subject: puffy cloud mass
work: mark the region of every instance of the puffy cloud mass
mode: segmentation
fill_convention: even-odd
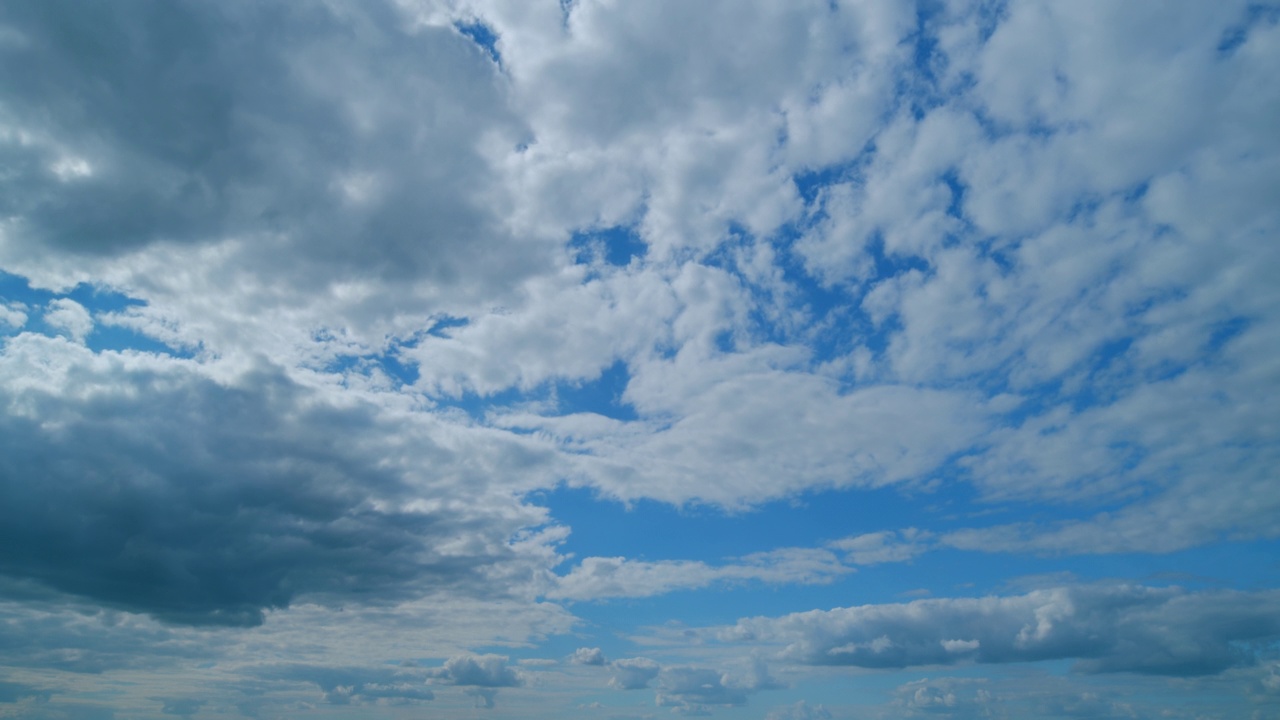
[[[800,613],[778,618],[747,618],[721,634],[728,639],[786,643],[784,656],[809,664],[888,668],[965,663],[1006,663],[1075,658],[1075,669],[1082,672],[1132,672],[1171,675],[1200,675],[1214,673],[1255,658],[1244,646],[1272,640],[1280,634],[1280,619],[1275,592],[1187,592],[1176,589],[1126,586],[1074,586],[1034,591],[1021,596],[916,600],[907,604],[873,605]]]
[[[266,361],[216,377],[199,363],[132,354],[95,353],[57,338],[25,335],[10,341],[0,362],[1,438],[0,566],[5,574],[110,605],[187,623],[260,623],[264,610],[284,607],[300,596],[336,602],[356,596],[391,600],[442,588],[492,595],[509,591],[486,578],[489,572],[520,557],[508,541],[519,528],[540,521],[540,512],[491,487],[483,466],[460,467],[449,460],[459,448],[419,419],[389,416],[369,403],[331,397],[323,388],[303,386]],[[502,439],[456,437],[464,445],[477,440],[494,461],[538,464],[538,456]]]
[[[914,0],[331,0],[7,1],[0,4],[0,599],[0,717],[296,717],[319,702],[359,718],[427,700],[442,718],[474,714],[501,698],[518,718],[590,720],[642,701],[658,712],[780,717],[1275,715],[1280,434],[1273,398],[1280,383],[1280,82],[1280,13],[1274,2]],[[883,683],[849,682],[863,667],[885,670]],[[1041,660],[1073,665],[1078,674],[1050,676]]]
[[[522,682],[517,670],[507,667],[508,657],[488,654],[475,656],[459,656],[448,659],[443,667],[433,672],[431,676],[452,685],[492,688],[519,686]]]

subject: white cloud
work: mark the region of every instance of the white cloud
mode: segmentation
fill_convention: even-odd
[[[37,290],[0,301],[0,327],[29,331],[48,290],[111,288],[139,302],[117,312],[60,298],[47,305],[43,326],[72,340],[21,333],[0,347],[0,550],[7,598],[6,663],[102,675],[92,692],[122,692],[112,670],[219,660],[206,679],[244,662],[234,643],[293,658],[310,673],[269,680],[270,711],[316,700],[382,703],[423,700],[425,672],[385,668],[415,658],[450,658],[434,677],[486,707],[515,670],[473,649],[534,643],[577,626],[558,601],[649,597],[734,583],[829,583],[859,564],[905,562],[935,548],[1034,554],[1156,552],[1280,536],[1276,428],[1267,390],[1280,383],[1278,136],[1280,24],[1246,2],[1081,4],[758,2],[442,0],[438,2],[63,7],[19,0],[0,9],[0,199],[0,267]],[[1265,695],[1274,677],[1243,672],[1249,643],[1275,637],[1272,594],[1070,587],[1013,597],[928,600],[743,621],[737,632],[771,637],[799,662],[891,667],[1075,659],[1080,670],[1216,675]],[[558,578],[565,528],[525,497],[564,484],[629,502],[646,499],[740,511],[815,491],[905,487],[916,510],[939,488],[968,515],[893,517],[895,532],[853,527],[832,544],[728,559],[636,560],[594,547]],[[613,661],[615,687],[659,686],[662,702],[685,714],[738,703],[769,676],[726,677],[700,656]],[[890,715],[999,713],[1007,692],[936,677],[901,687]],[[191,360],[84,348],[96,322],[135,330],[185,350]],[[1112,697],[1074,690],[1015,706],[1034,716],[1142,713]],[[582,257],[567,243],[621,226],[647,249],[624,267]],[[561,401],[608,370],[619,376],[617,420]],[[198,709],[185,689],[132,699],[120,716]],[[500,65],[451,24],[481,22],[496,34]],[[260,635],[156,624],[261,622]],[[377,367],[384,353],[418,379],[402,383]],[[778,717],[823,717],[821,709],[795,704]],[[605,663],[602,651],[580,648],[577,662]]]
[[[571,662],[582,665],[595,666],[602,666],[607,664],[606,658],[600,648],[591,648],[584,647],[576,649],[570,658]]]
[[[93,320],[88,311],[80,304],[71,299],[61,298],[50,301],[44,313],[43,318],[46,324],[65,334],[74,341],[82,343],[87,335],[92,331],[94,324]]]
[[[914,528],[909,528],[897,531],[882,531],[853,536],[834,541],[828,546],[846,553],[852,562],[859,565],[871,565],[881,563],[906,561],[930,549],[932,533]]]
[[[13,302],[14,303],[0,304],[0,323],[10,328],[17,329],[21,329],[26,323],[28,319],[27,308],[24,304]]]
[[[410,334],[433,313],[485,306],[530,272],[551,267],[551,248],[531,236],[516,242],[501,226],[502,192],[486,158],[495,143],[513,147],[525,133],[509,111],[491,65],[465,39],[442,27],[409,28],[407,19],[387,5],[298,8],[253,5],[225,12],[185,3],[163,11],[139,7],[104,8],[66,21],[102,39],[103,57],[90,56],[81,45],[57,42],[59,15],[15,10],[15,20],[32,42],[6,48],[6,66],[42,67],[42,82],[8,84],[4,148],[20,160],[5,181],[7,223],[0,257],[7,270],[30,277],[37,286],[67,287],[81,281],[104,283],[151,302],[153,312],[174,316],[210,348],[286,351],[325,328],[348,333],[369,346],[382,342],[384,333]],[[94,172],[66,183],[43,172],[41,158],[81,156]],[[170,40],[185,49],[189,70],[175,75],[150,53]],[[137,34],[131,41],[120,39],[127,27]]]
[[[778,618],[747,618],[720,633],[724,639],[784,644],[783,657],[806,664],[891,668],[951,664],[956,662],[1003,663],[1074,658],[1076,670],[1086,672],[1129,672],[1191,676],[1215,673],[1256,659],[1244,647],[1280,636],[1280,612],[1274,611],[1274,592],[1188,592],[1173,588],[1130,586],[1075,586],[1034,591],[1021,596],[916,600],[907,604],[870,605],[794,614]]]
[[[458,656],[449,658],[442,668],[429,673],[430,677],[445,683],[455,685],[490,688],[513,687],[523,684],[523,680],[518,670],[507,667],[508,657],[490,654]]]
[[[777,584],[816,584],[832,582],[842,574],[852,572],[852,568],[842,565],[834,554],[826,550],[802,548],[786,548],[773,551],[753,554],[717,565],[687,560],[645,561],[616,557],[585,557],[565,575],[551,578],[552,585],[545,593],[547,598],[571,600],[594,600],[623,597],[646,597],[678,590],[698,589],[716,584],[755,581]]]
[[[657,677],[661,669],[660,665],[654,661],[643,657],[619,659],[609,664],[614,674],[609,683],[611,687],[622,690],[630,690],[647,688],[652,680]]]

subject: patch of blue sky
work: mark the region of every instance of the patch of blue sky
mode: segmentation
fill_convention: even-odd
[[[766,503],[745,512],[727,513],[717,508],[693,505],[682,508],[651,500],[639,500],[628,505],[599,497],[593,490],[563,487],[530,495],[530,501],[548,508],[552,517],[573,529],[562,548],[578,555],[618,556],[646,560],[699,560],[714,562],[785,547],[819,547],[841,538],[917,526],[925,522],[938,529],[963,527],[972,524],[971,512],[991,512],[994,508],[974,505],[975,492],[964,482],[935,483],[930,491],[883,488],[820,491]]]
[[[591,265],[602,262],[612,266],[623,267],[638,259],[642,260],[647,254],[648,246],[632,226],[612,226],[605,228],[574,233],[569,243],[570,252],[578,264]]]
[[[811,360],[815,366],[845,356],[860,345],[878,354],[884,352],[892,335],[900,328],[895,317],[874,324],[860,306],[863,298],[877,283],[911,271],[929,272],[930,267],[924,259],[914,256],[887,254],[881,234],[875,233],[865,249],[873,262],[874,276],[860,283],[826,285],[808,271],[803,261],[790,247],[803,230],[796,227],[784,228],[775,239],[781,248],[776,265],[782,271],[786,297],[777,298],[775,288],[755,285],[736,263],[737,252],[754,240],[744,228],[732,227],[725,243],[704,260],[705,264],[722,269],[737,276],[751,292],[755,303],[748,317],[751,324],[746,330],[753,340],[781,344],[804,343],[812,353]],[[806,321],[798,326],[790,314],[777,315],[769,310],[783,301],[788,310],[800,310]],[[735,351],[732,334],[726,333],[716,339],[721,352]]]
[[[524,390],[512,387],[495,393],[483,395],[468,390],[456,396],[442,395],[432,395],[431,400],[439,409],[450,409],[463,412],[475,422],[482,423],[486,421],[490,413],[523,405],[533,404],[544,405],[550,398],[547,384],[532,390]],[[519,434],[519,428],[511,431]]]
[[[570,18],[576,4],[576,0],[559,0],[559,4],[561,12],[561,26],[566,28],[569,26]]]
[[[623,395],[630,380],[630,374],[627,364],[621,360],[617,360],[605,369],[598,378],[591,381],[579,383],[557,382],[554,386],[554,391],[562,412],[590,412],[618,420],[627,421],[635,420],[639,417],[634,407],[623,400]]]
[[[417,381],[419,372],[415,364],[402,362],[395,351],[385,353],[359,356],[345,355],[337,357],[324,368],[326,372],[339,374],[356,373],[369,376],[376,372],[380,372],[395,382],[397,387],[411,385]]]
[[[132,350],[140,352],[169,355],[174,357],[190,359],[195,357],[195,351],[190,348],[174,347],[127,327],[98,323],[85,339],[85,343],[88,348],[97,352],[106,350],[117,351]]]
[[[908,110],[914,119],[921,120],[933,109],[946,103],[947,98],[939,87],[939,78],[945,69],[946,55],[938,50],[938,41],[931,21],[945,10],[941,2],[921,2],[916,7],[916,28],[903,42],[910,45],[912,53],[910,72],[901,72],[896,79],[896,110]]]
[[[1260,25],[1274,25],[1280,22],[1280,7],[1273,3],[1250,3],[1246,9],[1244,18],[1237,24],[1227,29],[1223,34],[1216,49],[1221,58],[1228,57],[1247,41],[1252,31]]]
[[[82,283],[63,293],[32,287],[27,278],[0,270],[0,304],[18,303],[26,307],[27,321],[22,328],[0,327],[0,332],[7,334],[28,331],[48,335],[58,335],[62,331],[45,322],[44,315],[50,302],[61,299],[69,299],[84,307],[95,320],[92,330],[85,337],[85,345],[96,352],[130,350],[184,357],[194,357],[189,350],[175,348],[126,326],[106,323],[96,319],[100,315],[125,312],[132,308],[146,307],[147,302],[104,288]]]
[[[1051,137],[1057,133],[1061,128],[1046,123],[1042,118],[1036,117],[1028,118],[1025,123],[1016,125],[1010,120],[997,118],[988,113],[985,107],[980,104],[966,109],[984,133],[985,139],[992,142],[1017,134],[1043,140]]]
[[[862,151],[853,159],[847,162],[824,166],[795,173],[792,177],[792,181],[805,205],[812,211],[818,207],[821,191],[831,186],[856,179],[861,172],[874,156],[876,148],[874,141],[869,141]]]
[[[1168,554],[1125,553],[1065,555],[1047,558],[1017,553],[938,549],[926,552],[906,561],[864,565],[825,584],[776,586],[758,581],[717,584],[708,589],[680,590],[645,598],[617,598],[573,604],[573,612],[597,632],[594,643],[604,646],[609,635],[625,636],[639,627],[664,624],[675,616],[688,626],[731,624],[741,617],[782,615],[811,610],[877,604],[905,603],[924,598],[1011,596],[1042,588],[1079,584],[1133,582],[1154,586],[1175,586],[1194,591],[1223,588],[1266,588],[1280,581],[1280,572],[1274,559],[1280,543],[1274,540],[1239,543],[1220,543]],[[1271,569],[1258,573],[1263,565]]]
[[[618,360],[603,370],[600,376],[592,380],[578,382],[559,380],[548,381],[528,390],[514,387],[490,394],[483,395],[468,391],[458,396],[433,396],[432,400],[438,407],[460,410],[477,422],[484,422],[490,413],[527,405],[538,406],[541,413],[551,409],[553,414],[593,413],[618,420],[627,421],[638,419],[638,415],[634,407],[623,400],[623,394],[631,376],[625,362]],[[416,381],[417,372],[414,368],[413,376]]]
[[[498,36],[489,25],[477,20],[469,23],[455,23],[454,26],[461,34],[469,39],[474,43],[500,67],[504,66],[497,46]]]

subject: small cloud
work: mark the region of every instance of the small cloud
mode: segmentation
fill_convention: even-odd
[[[507,666],[508,657],[497,655],[488,654],[456,656],[448,659],[442,668],[432,671],[430,676],[447,684],[465,686],[494,688],[505,687],[514,687],[523,684],[520,676],[515,670]]]
[[[76,342],[83,342],[85,338],[93,328],[94,323],[88,311],[81,305],[73,300],[66,298],[60,298],[50,302],[44,314],[44,321],[51,327],[65,334]]]
[[[659,664],[652,660],[642,657],[617,660],[612,663],[614,677],[610,680],[609,685],[617,689],[628,690],[647,688],[652,680],[657,677],[661,668]]]
[[[600,648],[587,648],[583,647],[576,650],[570,658],[571,662],[575,664],[597,666],[602,666],[608,662]]]
[[[830,543],[831,547],[846,552],[849,560],[858,565],[869,565],[892,562],[902,562],[928,551],[931,533],[914,528],[907,528],[899,531],[882,531],[844,538]]]
[[[980,647],[980,641],[976,640],[964,640],[953,639],[949,640],[942,640],[941,645],[948,653],[961,653],[975,650]]]
[[[15,329],[20,329],[26,324],[28,317],[26,310],[28,309],[24,304],[18,303],[0,304],[0,327],[7,327]]]

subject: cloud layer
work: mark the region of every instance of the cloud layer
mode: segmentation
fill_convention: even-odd
[[[0,717],[301,717],[333,704],[357,718],[425,702],[440,717],[599,718],[673,713],[741,718],[1268,715],[1280,708],[1275,659],[1280,432],[1270,398],[1280,383],[1280,135],[1280,12],[1270,3],[882,1],[335,0],[319,4],[12,1],[0,7],[0,670]]]

